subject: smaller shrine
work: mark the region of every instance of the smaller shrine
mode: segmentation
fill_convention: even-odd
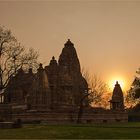
[[[113,91],[112,100],[110,100],[110,109],[113,110],[118,110],[119,111],[124,110],[124,99],[122,90],[120,84],[118,82],[117,80]]]

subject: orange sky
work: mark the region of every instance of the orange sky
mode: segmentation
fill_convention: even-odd
[[[64,44],[69,37],[74,44],[76,49],[77,49],[81,64],[83,66],[91,72],[100,75],[104,80],[108,82],[112,79],[117,77],[121,77],[125,81],[126,87],[131,83],[135,75],[135,71],[139,66],[140,54],[140,1],[128,0],[130,1],[125,0],[121,1],[117,0],[108,1],[104,0],[100,0],[96,1],[92,0],[71,0],[65,1],[59,0],[53,1],[19,1],[21,2],[14,1],[0,2],[0,24],[3,25],[7,28],[11,29],[21,43],[27,47],[32,47],[40,51],[40,58],[43,63],[47,65],[49,61],[53,55],[58,59],[59,56]]]

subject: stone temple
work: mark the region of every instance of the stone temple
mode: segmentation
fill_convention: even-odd
[[[4,121],[5,120],[14,120],[19,119],[25,122],[40,121],[44,121],[48,123],[61,123],[70,122],[68,123],[76,122],[80,106],[81,100],[88,92],[88,85],[86,79],[82,75],[79,61],[76,50],[73,43],[68,39],[63,48],[58,61],[56,61],[54,55],[51,59],[49,65],[44,67],[41,63],[36,73],[33,73],[31,68],[28,73],[24,72],[22,68],[18,70],[18,72],[15,76],[11,78],[5,91],[1,96],[1,99],[4,98],[4,101],[0,105],[0,114],[1,112],[0,120]],[[82,123],[107,122],[111,122],[120,121],[124,122],[128,120],[127,118],[127,114],[124,109],[123,93],[119,84],[117,82],[113,92],[112,99],[110,102],[111,106],[110,110],[99,109],[93,108],[89,105],[87,97],[82,103],[84,107],[81,119]]]
[[[117,80],[115,87],[113,91],[112,100],[110,100],[111,105],[111,109],[116,110],[124,110],[124,99],[122,90],[119,84],[118,85],[118,81]]]

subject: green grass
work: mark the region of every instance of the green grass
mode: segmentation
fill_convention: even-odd
[[[42,138],[47,139],[94,139],[92,138],[101,139],[140,139],[140,123],[117,123],[113,124],[106,124],[86,125],[46,125],[44,124],[24,125],[23,128],[13,129],[0,129],[0,138],[3,139],[7,139],[11,138],[16,139],[44,139]]]

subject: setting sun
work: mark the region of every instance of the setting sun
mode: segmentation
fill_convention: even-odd
[[[116,78],[118,77],[114,78],[109,81],[109,87],[112,91],[113,90],[116,83],[117,80],[120,85],[123,91],[124,89],[125,91],[125,80],[121,79],[123,78]]]

